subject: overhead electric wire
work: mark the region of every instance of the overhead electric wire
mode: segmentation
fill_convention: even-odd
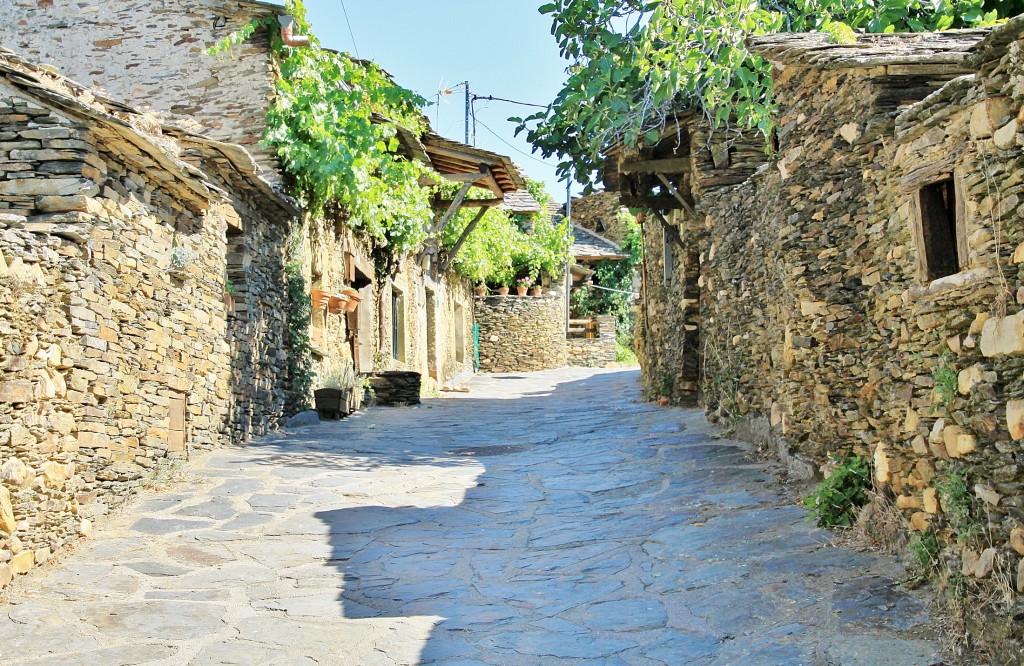
[[[477,121],[479,125],[483,127],[491,133],[496,138],[510,148],[515,151],[526,157],[544,165],[549,167],[553,166],[551,164],[530,154],[523,151],[504,139],[488,126],[481,121]]]
[[[479,100],[500,101],[518,105],[538,108],[547,109],[549,106],[518,101],[499,97],[474,95],[473,100]]]
[[[340,2],[353,45],[353,50],[355,51],[357,58],[361,58],[356,41],[352,27],[344,0],[339,0]]]

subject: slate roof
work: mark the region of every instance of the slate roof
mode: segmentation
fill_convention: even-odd
[[[504,196],[504,201],[502,208],[516,214],[527,214],[536,213],[541,211],[541,206],[531,194],[526,189],[521,189],[514,192],[508,193]]]
[[[617,244],[597,234],[574,223],[573,230],[574,241],[571,250],[577,261],[595,261],[605,259],[620,260],[629,258]]]
[[[963,66],[975,45],[990,33],[989,29],[971,29],[926,33],[866,34],[857,36],[856,42],[849,44],[838,44],[830,41],[830,36],[824,33],[779,33],[748,38],[748,44],[751,50],[778,64],[807,66],[823,69],[863,68],[881,66],[893,67],[921,65],[938,65]]]
[[[295,216],[299,212],[290,198],[276,191],[271,184],[258,176],[259,168],[249,153],[241,146],[216,141],[170,126],[162,125],[130,106],[106,97],[101,93],[60,75],[55,68],[37,65],[20,57],[8,49],[0,47],[0,82],[71,118],[88,123],[92,131],[105,146],[124,160],[142,170],[160,169],[167,176],[162,179],[165,187],[183,200],[208,199],[223,191],[201,169],[212,167],[224,171],[225,179],[256,194],[288,216]],[[205,157],[200,167],[184,160],[183,152]]]

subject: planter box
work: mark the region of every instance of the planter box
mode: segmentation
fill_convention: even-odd
[[[353,391],[349,389],[324,388],[316,390],[314,394],[315,408],[321,420],[337,420],[345,417],[350,411],[350,407]]]

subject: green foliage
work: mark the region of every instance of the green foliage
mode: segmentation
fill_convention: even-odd
[[[616,362],[631,365],[638,365],[638,358],[634,350],[629,346],[618,340],[617,339],[616,350]]]
[[[852,526],[856,519],[859,508],[868,502],[867,491],[870,486],[870,474],[867,459],[853,455],[853,457],[834,457],[837,465],[831,475],[819,484],[811,495],[804,500],[804,505],[816,520],[819,526],[830,528]]]
[[[949,364],[949,354],[943,354],[939,361],[938,365],[933,369],[932,374],[934,382],[934,393],[937,400],[936,409],[940,408],[947,408],[954,398],[956,394],[958,385],[958,375],[954,368]]]
[[[969,469],[957,467],[948,467],[936,478],[935,487],[939,497],[944,514],[950,526],[956,534],[958,543],[962,545],[968,545],[974,542],[981,534],[983,530],[981,524],[972,517],[972,508],[974,501],[968,481]]]
[[[467,239],[453,263],[454,270],[476,284],[489,283],[495,286],[509,286],[519,277],[530,277],[535,284],[542,273],[554,277],[560,275],[571,256],[567,221],[555,224],[542,205],[542,212],[529,216],[513,215],[503,209],[493,208],[487,212]],[[477,213],[472,210],[460,210],[443,231],[442,246],[450,249]],[[527,179],[527,187],[536,190],[535,198],[550,199],[543,191],[543,184]],[[491,196],[471,189],[469,198]]]
[[[573,315],[577,317],[586,317],[599,314],[610,314],[616,317],[617,341],[620,345],[632,350],[634,343],[635,316],[632,309],[631,296],[636,269],[642,259],[642,239],[639,226],[631,214],[620,212],[616,220],[626,228],[625,238],[621,248],[629,255],[629,260],[601,260],[595,267],[594,283],[617,291],[610,291],[582,288],[574,290],[571,296],[571,307]]]
[[[387,263],[421,246],[431,214],[429,192],[418,184],[428,168],[399,154],[398,126],[418,135],[426,131],[426,123],[420,110],[426,100],[395,84],[382,69],[373,63],[323,49],[311,31],[301,0],[288,0],[298,33],[310,35],[309,47],[289,48],[276,35],[276,19],[256,19],[209,50],[211,54],[222,53],[245,41],[261,26],[270,29],[280,72],[275,98],[267,116],[268,128],[263,142],[276,149],[285,169],[293,177],[295,197],[316,217],[327,211],[346,218],[348,225],[369,235]]]
[[[311,352],[312,348],[309,336],[309,328],[312,311],[310,299],[306,292],[306,285],[300,265],[296,260],[286,264],[286,272],[289,302],[289,308],[286,315],[286,344],[289,351],[288,360],[288,384],[289,390],[287,410],[293,414],[309,408],[309,398],[315,376],[312,366]]]
[[[856,32],[920,31],[985,25],[1019,10],[1020,0],[989,1],[977,0],[626,0],[556,0],[542,5],[539,11],[552,17],[552,32],[563,56],[570,62],[568,79],[547,110],[525,118],[511,118],[545,157],[557,154],[565,157],[559,168],[560,175],[574,175],[579,182],[589,184],[600,162],[600,150],[618,142],[632,145],[657,143],[663,123],[682,109],[694,109],[718,128],[734,122],[742,128],[755,128],[770,137],[775,117],[770,64],[747,48],[746,39],[751,36],[780,31],[796,32],[819,30],[829,33],[836,42],[850,41]]]

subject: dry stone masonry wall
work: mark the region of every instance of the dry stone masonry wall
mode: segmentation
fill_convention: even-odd
[[[1024,660],[1014,608],[1024,590],[1024,480],[1020,458],[1024,411],[1024,234],[1020,226],[1024,172],[1023,20],[1017,19],[989,34],[965,33],[908,38],[862,38],[857,47],[822,48],[818,37],[775,36],[754,45],[781,67],[774,86],[780,103],[778,156],[740,184],[719,186],[707,175],[706,149],[692,158],[698,220],[679,213],[673,221],[688,252],[699,254],[699,348],[684,352],[687,336],[680,327],[662,327],[661,316],[642,319],[641,356],[650,385],[696,358],[701,368],[699,391],[707,408],[751,435],[774,442],[794,473],[807,477],[827,471],[830,453],[869,456],[877,488],[891,498],[911,532],[934,534],[942,545],[945,564],[970,581],[968,597],[984,611],[967,614],[971,637],[985,644],[1000,664]],[[648,258],[646,281],[650,312],[671,312],[682,295],[657,285],[662,234],[649,224],[645,227]],[[936,250],[933,212],[940,205],[950,238],[945,249]],[[944,490],[955,479],[965,479],[966,495],[954,501]],[[956,262],[948,276],[938,270],[943,251]],[[707,145],[700,128],[692,128],[695,146]],[[982,603],[1002,593],[1000,604]]]
[[[617,348],[616,341],[616,325],[614,316],[608,315],[600,315],[593,318],[596,322],[597,336],[593,338],[568,338],[566,342],[567,364],[573,367],[611,367],[615,364]]]
[[[274,10],[258,3],[229,0],[136,0],[105,2],[98,0],[42,2],[35,0],[0,0],[0,44],[37,63],[55,65],[68,77],[130,104],[159,112],[167,122],[176,122],[214,138],[246,146],[267,170],[267,177],[276,183],[280,178],[276,154],[259,143],[265,128],[265,113],[274,89],[274,75],[267,32],[260,31],[229,54],[217,57],[205,55],[207,49],[256,17],[277,14]]]
[[[0,74],[7,76],[0,99],[0,453],[0,585],[90,528],[91,520],[123,501],[170,459],[185,457],[190,449],[224,444],[238,431],[265,431],[279,414],[276,402],[232,393],[232,362],[239,354],[229,339],[224,293],[227,270],[227,229],[271,229],[268,220],[253,212],[289,209],[252,174],[256,166],[234,154],[231,168],[195,146],[191,158],[232,175],[234,200],[213,187],[227,177],[209,177],[180,159],[187,150],[148,119],[100,102],[80,87],[10,56],[0,58]],[[251,376],[260,375],[270,355],[247,354]]]
[[[542,296],[495,296],[475,297],[475,317],[480,329],[480,371],[497,373],[534,371],[564,367],[567,363],[565,321],[566,314],[564,297],[553,292]]]

